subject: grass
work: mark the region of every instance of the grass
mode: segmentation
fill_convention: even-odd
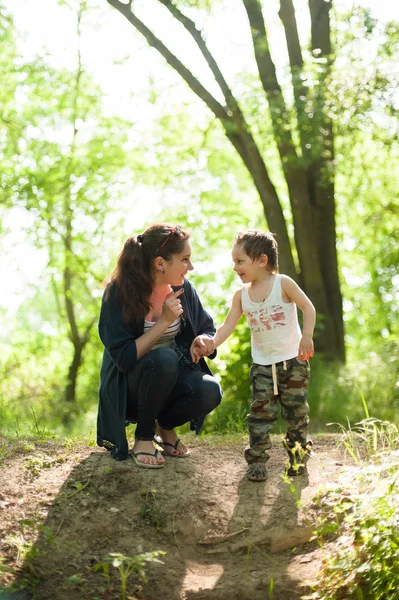
[[[399,437],[397,427],[391,423],[371,418],[364,402],[364,407],[367,417],[352,428],[342,429],[342,443],[347,453],[354,460],[354,465],[335,486],[324,491],[319,498],[319,507],[323,513],[316,534],[322,547],[333,536],[333,552],[325,552],[322,568],[314,585],[314,592],[305,598],[314,600],[396,600],[399,596]]]
[[[142,504],[141,508],[139,513],[141,518],[143,519],[152,526],[158,531],[161,531],[165,523],[165,516],[163,515],[159,505],[157,501],[157,490],[145,490],[140,493]]]
[[[341,443],[354,462],[360,464],[363,460],[371,459],[372,457],[381,458],[386,454],[390,455],[399,449],[399,431],[396,425],[387,421],[368,417],[353,427],[348,424],[347,429],[339,424],[342,434],[342,439]]]

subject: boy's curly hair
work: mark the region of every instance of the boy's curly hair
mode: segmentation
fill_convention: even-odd
[[[258,259],[262,253],[268,257],[268,269],[273,272],[278,271],[278,246],[275,234],[270,232],[266,232],[259,230],[247,230],[238,234],[234,241],[234,244],[242,244],[245,252],[252,260]]]

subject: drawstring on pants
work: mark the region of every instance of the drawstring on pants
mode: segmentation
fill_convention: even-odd
[[[272,366],[272,375],[273,387],[273,391],[274,395],[278,395],[277,376],[277,372],[276,363],[273,363]],[[287,367],[285,359],[283,362],[283,369],[287,371]]]

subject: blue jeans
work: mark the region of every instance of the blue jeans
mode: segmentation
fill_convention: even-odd
[[[164,429],[171,430],[196,418],[206,417],[221,401],[221,389],[214,377],[201,371],[194,370],[180,365],[176,353],[171,348],[158,348],[151,351],[142,357],[128,374],[129,397],[127,411],[127,419],[137,422],[135,438],[141,440],[152,440],[155,433],[155,420]]]

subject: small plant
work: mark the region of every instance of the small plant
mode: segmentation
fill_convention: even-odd
[[[148,490],[146,491],[142,491],[140,495],[143,503],[139,514],[145,521],[153,526],[159,531],[163,526],[165,521],[164,516],[161,512],[156,500],[156,490]]]
[[[14,590],[23,589],[28,589],[33,590],[41,579],[42,575],[40,570],[35,566],[35,560],[39,555],[43,556],[45,551],[39,549],[35,543],[35,537],[37,533],[42,535],[47,544],[52,544],[54,541],[54,535],[51,528],[42,524],[39,518],[34,517],[31,519],[23,519],[18,522],[19,526],[19,531],[8,535],[4,540],[5,544],[16,553],[11,564],[0,563],[0,573],[11,575],[14,579],[16,573],[18,573],[18,580],[13,582],[9,587]]]
[[[23,532],[18,532],[7,535],[4,540],[5,544],[16,551],[16,557],[15,559],[17,566],[21,566],[23,561],[31,549],[32,549],[33,543],[25,538]]]
[[[245,557],[245,565],[246,573],[248,576],[249,572],[249,569],[251,552],[253,544],[252,540],[249,540],[247,545],[247,549]]]
[[[360,393],[365,418],[351,427],[348,419],[348,428],[338,423],[328,423],[327,426],[338,425],[339,430],[342,434],[342,438],[341,442],[354,462],[358,464],[363,460],[373,458],[394,452],[399,449],[399,431],[396,425],[390,422],[370,417],[368,407],[363,393]]]
[[[101,563],[97,563],[94,567],[94,571],[102,571],[109,583],[111,577],[110,572],[110,566],[114,567],[118,572],[120,577],[120,586],[121,600],[127,600],[127,583],[132,574],[134,574],[145,583],[148,581],[145,573],[144,566],[148,563],[153,562],[162,564],[162,561],[158,559],[158,556],[166,554],[164,551],[154,551],[152,552],[142,553],[132,557],[119,553],[109,553]]]
[[[36,457],[31,457],[27,462],[25,466],[25,468],[28,472],[32,478],[38,477],[40,476],[43,465],[43,461]]]
[[[274,578],[272,577],[270,578],[269,587],[269,600],[271,600],[273,599],[274,583]]]
[[[25,468],[31,476],[32,478],[40,476],[42,469],[48,469],[58,464],[65,462],[65,457],[60,457],[53,459],[51,459],[45,456],[33,456],[26,462]]]

